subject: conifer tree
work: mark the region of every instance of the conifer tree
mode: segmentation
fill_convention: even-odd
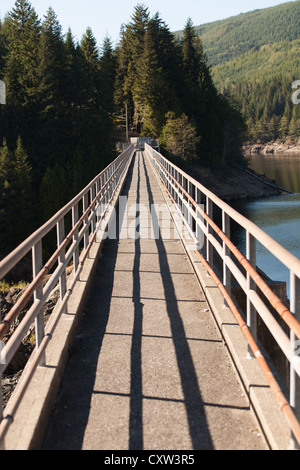
[[[0,80],[4,78],[4,70],[5,60],[4,58],[6,54],[5,37],[5,31],[2,22],[0,18]]]
[[[144,39],[150,16],[147,8],[143,5],[138,4],[135,8],[132,17],[132,21],[128,24],[123,26],[120,33],[120,42],[117,53],[117,69],[115,91],[115,102],[117,105],[120,113],[125,114],[125,106],[127,106],[128,116],[131,125],[136,119],[132,93],[133,87],[136,80],[137,64],[144,50]]]
[[[13,179],[13,158],[12,154],[8,148],[6,140],[4,138],[3,145],[0,149],[0,247],[1,245],[0,254],[1,256],[5,256],[11,249],[11,239],[14,240],[13,225],[14,227],[13,212],[14,202]]]
[[[34,218],[33,195],[31,168],[29,164],[27,154],[23,147],[20,137],[18,137],[17,146],[13,152],[9,150],[6,140],[3,141],[3,146],[0,150],[0,229],[1,255],[6,254],[20,243],[25,238],[30,234],[34,226]]]
[[[7,52],[5,70],[5,80],[7,87],[7,98],[9,103],[15,105],[27,105],[37,98],[36,92],[38,83],[36,72],[38,61],[38,47],[40,31],[40,22],[34,9],[27,0],[17,0],[14,7],[10,13],[7,22]]]
[[[300,112],[298,104],[296,107],[295,105],[292,114],[292,116],[289,127],[289,132],[288,136],[292,139],[296,141],[300,140]]]
[[[23,146],[20,136],[18,136],[16,148],[14,152],[14,190],[16,194],[16,200],[15,198],[16,208],[14,229],[19,235],[18,242],[20,242],[29,235],[32,231],[36,222],[35,217],[34,193],[33,189],[32,170],[27,153]]]
[[[116,73],[116,54],[114,53],[112,43],[109,37],[106,37],[103,42],[99,64],[100,69],[99,78],[99,87],[101,91],[101,99],[100,97],[102,111],[111,115],[114,111],[114,89]]]
[[[195,31],[190,18],[186,24],[182,41],[183,71],[185,79],[184,97],[185,111],[187,115],[195,124],[198,130],[198,134],[201,138],[201,144],[200,151],[203,158],[207,158],[208,154],[212,160],[220,159],[223,151],[221,140],[224,135],[224,131],[220,117],[222,113],[222,103],[219,97],[212,80],[206,56],[203,49],[202,43]]]
[[[54,165],[59,159],[63,164],[69,144],[66,140],[66,125],[67,121],[66,114],[67,110],[66,106],[67,98],[66,96],[68,88],[67,57],[61,26],[54,10],[50,7],[45,16],[42,25],[39,52],[39,65],[37,70],[37,74],[39,79],[39,87],[38,92],[40,111],[39,117],[36,126],[38,130],[36,140],[39,152],[42,156],[36,163],[40,170],[40,177],[48,165]]]
[[[136,66],[136,61],[139,57],[143,51],[143,43],[145,35],[150,19],[150,15],[147,7],[143,6],[145,5],[138,4],[135,8],[131,18],[132,20],[129,24],[127,29],[127,33],[129,37],[130,41],[131,53],[131,59],[133,63],[133,66]]]
[[[167,88],[162,65],[159,60],[156,46],[155,48],[154,38],[150,28],[145,32],[144,43],[144,47],[143,52],[138,62],[137,71],[132,91],[133,95],[135,123],[138,131],[158,137],[163,124],[164,116],[167,110],[161,111],[164,107],[164,97],[167,96]]]
[[[78,98],[80,84],[79,83],[79,72],[77,62],[77,56],[76,47],[72,33],[70,27],[66,35],[65,44],[65,78],[67,85],[64,95],[65,102],[68,112],[72,114],[72,113],[79,104],[80,102]]]
[[[100,70],[99,65],[99,53],[96,40],[90,27],[88,27],[85,33],[82,38],[80,45],[80,49],[82,58],[81,67],[83,75],[83,83],[84,89],[83,89],[85,104],[91,107],[95,105],[99,105],[99,74]]]
[[[43,112],[48,112],[52,109],[54,113],[60,112],[65,99],[65,93],[67,88],[66,77],[66,53],[61,26],[54,11],[51,7],[48,10],[43,22],[41,36],[39,52],[39,78],[40,80],[39,95],[43,108]]]

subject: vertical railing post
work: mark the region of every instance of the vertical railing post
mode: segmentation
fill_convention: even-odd
[[[67,289],[66,273],[65,256],[65,249],[63,249],[58,258],[58,263],[64,265],[64,269],[59,279],[60,300],[62,301],[66,293]],[[64,240],[65,236],[65,227],[64,218],[62,218],[57,224],[57,243],[58,247],[61,245]],[[66,313],[67,306],[66,308],[65,306],[64,313]]]
[[[42,241],[40,240],[37,244],[32,247],[32,258],[33,278],[35,278],[43,267],[42,250]],[[35,331],[36,345],[36,349],[38,349],[43,339],[44,335],[44,310],[43,307],[41,311],[35,320]],[[34,291],[34,301],[41,301],[43,296],[43,287],[41,283]],[[42,356],[40,361],[40,365],[45,365],[45,351]]]
[[[188,225],[192,231],[193,229],[193,224],[192,219],[193,221],[192,215],[190,209],[191,209],[191,205],[188,199],[187,202],[187,221]],[[187,188],[186,190],[189,195],[192,196],[191,191],[192,193],[192,185],[188,179],[187,182]]]
[[[197,209],[196,214],[196,230],[197,246],[197,250],[199,251],[204,248],[203,247],[203,232],[200,226],[199,221],[202,220],[203,222],[203,217]],[[195,201],[200,207],[201,203],[201,191],[196,186],[195,188]]]
[[[100,178],[98,178],[96,182],[96,193],[98,196],[97,195],[96,212],[96,221],[97,225],[100,219],[100,205],[101,195],[99,194],[100,192],[101,187]]]
[[[206,249],[206,255],[207,261],[213,269],[213,246],[210,244],[209,239],[209,234],[213,233],[213,229],[207,221],[207,228]],[[210,197],[206,196],[206,212],[210,219],[213,220],[213,202],[208,198]]]
[[[103,211],[104,203],[104,194],[105,190],[103,190],[104,182],[104,175],[101,175],[100,178],[100,183],[99,181],[100,186],[99,191],[101,188],[101,194],[99,198],[99,202],[98,217],[99,217],[98,221],[98,223],[100,219],[101,219]]]
[[[84,224],[83,222],[84,227],[86,230],[84,234],[84,250],[86,250],[88,246],[89,242],[89,230],[87,229],[88,221],[88,216],[87,214],[84,218]],[[84,214],[88,207],[88,193],[86,193],[83,197],[83,212]]]
[[[73,269],[74,273],[76,272],[79,264],[79,246],[76,247],[73,254]],[[72,207],[72,227],[74,227],[78,221],[78,204],[76,204],[76,205]],[[73,241],[74,243],[78,241],[78,228],[77,228],[73,236]]]
[[[3,400],[2,383],[2,373],[0,373],[0,424],[3,419]],[[2,450],[1,447],[1,442],[0,445],[0,450]]]
[[[247,287],[246,308],[247,324],[255,341],[257,340],[257,312],[249,298],[248,294],[250,290],[256,290],[256,285],[255,281],[251,277],[248,271],[246,276],[247,282]],[[256,271],[256,239],[246,230],[246,258],[251,265]],[[253,356],[252,352],[249,347],[249,355]]]
[[[105,188],[104,191],[104,204],[106,205],[108,198],[107,194],[108,189],[106,184],[107,182],[108,177],[107,176],[107,171],[105,171],[104,176],[103,174]]]
[[[185,221],[187,222],[187,217],[188,213],[187,208],[187,200],[185,195],[183,192],[183,208],[182,213]],[[185,191],[187,190],[187,182],[186,178],[183,177],[182,180],[182,186]]]
[[[290,338],[291,342],[292,354],[292,360],[290,366],[290,404],[298,420],[300,421],[300,379],[298,375],[295,371],[293,365],[293,359],[299,359],[300,351],[300,340],[298,339],[293,331],[291,331]],[[300,321],[300,280],[296,277],[294,273],[290,272],[290,310],[297,320]],[[295,449],[299,449],[299,445],[292,433],[291,440],[291,447]]]
[[[3,397],[3,390],[2,377],[3,371],[1,367],[0,374],[0,424],[3,418],[3,410],[4,406]],[[0,362],[0,366],[3,364],[5,364],[5,358],[3,357],[2,356]],[[0,353],[1,353],[3,346],[4,348],[4,344],[1,340],[0,343]],[[1,441],[0,443],[0,451],[1,449]]]
[[[175,199],[174,188],[174,182],[172,178],[171,180],[170,185],[171,183],[171,194],[174,200],[177,200]],[[171,168],[171,175],[173,179],[174,178],[175,180],[175,170],[173,166]]]
[[[110,180],[108,186],[108,199],[107,201],[108,203],[111,197],[112,191],[112,184],[111,180],[112,170],[111,165],[108,169],[108,180]]]
[[[118,180],[120,168],[119,170],[117,170],[117,166],[116,163],[114,163],[113,168],[113,176],[114,174],[113,181],[113,195],[116,189],[118,184]]]
[[[224,241],[223,242],[223,284],[228,293],[231,294],[231,288],[232,278],[230,269],[227,267],[225,259],[226,256],[230,257],[231,256],[231,252]],[[222,230],[228,239],[230,239],[230,218],[223,209],[222,211]],[[226,301],[224,299],[224,304],[227,305]]]
[[[91,212],[93,215],[91,219],[91,233],[93,234],[95,229],[96,223],[96,205],[95,203],[94,208],[91,209]],[[94,184],[90,190],[90,198],[91,204],[94,199],[96,194],[95,193],[95,186]]]

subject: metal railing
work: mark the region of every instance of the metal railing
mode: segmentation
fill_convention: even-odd
[[[11,361],[31,326],[35,321],[35,349],[30,360],[30,365],[26,370],[26,374],[18,391],[3,410],[2,392],[0,389],[0,443],[4,437],[27,387],[37,367],[47,364],[46,353],[46,348],[52,336],[61,315],[67,311],[68,302],[82,271],[84,265],[101,225],[114,198],[118,196],[119,189],[126,176],[135,149],[132,144],[98,175],[75,197],[4,259],[0,263],[0,279],[4,278],[20,261],[32,254],[31,258],[33,279],[5,317],[0,321],[0,341],[9,332],[13,323],[27,306],[27,311],[17,327],[0,351],[0,379],[2,379],[3,373]],[[53,289],[59,287],[59,294],[58,307],[50,318],[45,327],[43,309]],[[45,264],[43,261],[43,241],[50,233],[56,237],[57,247]],[[67,284],[67,267],[72,269],[71,283]],[[65,228],[67,224],[71,226],[69,233],[65,235]]]
[[[299,354],[300,334],[300,260],[294,256],[257,226],[239,213],[194,179],[146,144],[145,149],[170,197],[188,226],[195,242],[195,253],[218,286],[249,344],[249,349],[256,358],[288,421],[292,431],[292,442],[295,448],[300,445],[300,426],[299,422],[300,412],[300,358]],[[289,400],[287,400],[257,344],[257,315],[259,315],[290,364]],[[256,263],[258,241],[270,254],[276,258],[289,270],[290,280],[290,302],[289,309],[276,295],[257,270]],[[240,252],[231,240],[230,228],[232,221],[246,232],[246,241],[245,256]],[[246,313],[242,314],[232,295],[232,284],[234,278],[246,296]],[[267,303],[262,300],[259,291],[263,294],[271,306],[288,327],[289,336],[272,313]],[[221,228],[214,222],[214,213],[217,209],[221,213]],[[216,267],[215,258],[219,258],[221,266]]]

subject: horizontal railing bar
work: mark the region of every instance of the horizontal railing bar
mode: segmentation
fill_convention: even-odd
[[[267,234],[255,224],[238,212],[192,177],[170,162],[168,162],[175,170],[185,178],[186,178],[198,189],[204,194],[221,209],[222,209],[236,222],[250,233],[271,253],[288,268],[292,270],[299,279],[300,277],[300,260]],[[151,148],[151,152],[158,155],[162,160],[166,160],[163,156]],[[146,151],[148,147],[146,143]],[[167,171],[164,165],[163,168]],[[173,178],[173,177],[170,173],[170,177]],[[159,161],[161,165],[163,164]]]
[[[107,180],[98,193],[64,240],[55,253],[56,258],[52,255],[50,259],[51,263],[58,258],[63,249],[70,243],[69,249],[65,255],[64,262],[59,264],[43,288],[43,293],[42,298],[35,301],[29,309],[15,331],[1,351],[1,358],[5,358],[5,364],[0,364],[0,378],[14,355],[34,320],[38,316],[51,292],[58,282],[83,238],[86,232],[90,230],[93,220],[95,220],[94,232],[89,235],[89,243],[85,250],[80,256],[78,266],[70,287],[60,301],[55,317],[51,316],[46,329],[46,333],[41,342],[39,347],[32,355],[33,359],[26,369],[26,376],[16,391],[5,410],[5,417],[0,424],[0,439],[2,439],[10,423],[14,413],[13,409],[18,406],[23,395],[37,367],[59,319],[64,310],[69,298],[83,268],[85,262],[98,232],[100,226],[108,211],[109,206],[114,197],[128,167],[131,160],[128,156],[132,157],[134,148],[132,144],[130,148],[115,160],[108,169],[114,168],[114,172],[111,173]],[[19,302],[18,307],[23,306],[23,302],[28,301],[37,287],[43,280],[45,273],[45,267],[43,267],[34,281],[38,278],[38,282],[32,282],[23,297],[22,302]],[[98,200],[106,199],[106,194],[110,195],[100,217],[96,213]],[[71,237],[77,232],[76,241]],[[80,225],[85,222],[80,231],[78,232]],[[90,183],[87,188],[91,189],[93,187]],[[97,223],[94,217],[97,215]],[[2,327],[9,324],[4,323]]]
[[[112,162],[111,164],[95,177],[83,190],[61,209],[51,218],[31,235],[6,257],[0,262],[0,279],[2,279],[24,256],[26,256],[33,246],[37,244],[49,231],[53,229],[56,225],[89,191],[100,177],[100,176],[104,175],[113,164]],[[123,153],[126,153],[125,158],[133,148],[133,145]],[[120,159],[123,154],[116,158]]]
[[[291,361],[292,354],[291,353],[291,343],[289,338],[274,317],[256,291],[251,289],[247,291],[247,295],[253,305],[258,312],[261,318],[264,322],[270,332],[285,355],[288,360]],[[298,368],[297,373],[300,374],[300,370]]]
[[[214,280],[218,288],[226,301],[236,320],[264,375],[279,405],[281,410],[285,416],[294,435],[299,445],[300,445],[300,424],[295,414],[293,409],[289,403],[276,380],[259,348],[243,318],[230,295],[222,283],[217,276],[213,269],[198,250],[194,250],[204,267],[208,273]],[[254,291],[251,290],[251,292],[247,291],[247,292],[254,303],[258,298],[258,294]],[[300,361],[293,355],[292,359],[295,370],[299,370]],[[176,203],[159,172],[161,180],[174,203]],[[221,246],[213,236],[211,239],[219,246]],[[233,261],[227,256],[222,256],[223,259]],[[289,338],[287,338],[285,347],[288,349]],[[277,326],[279,326],[274,317],[272,315],[272,322],[276,322]]]
[[[223,248],[213,235],[212,233],[207,235],[209,241],[214,247],[234,276],[258,312],[265,323],[268,327],[270,332],[273,336],[289,361],[292,359],[291,350],[291,345],[289,339],[262,300],[258,295],[256,291],[247,289],[247,281],[246,279],[233,261],[227,256],[223,257]],[[298,369],[295,371],[299,374],[300,370]],[[181,186],[180,189],[184,189]]]
[[[28,302],[36,289],[43,281],[43,280],[57,260],[59,256],[66,247],[72,240],[73,235],[74,235],[84,221],[87,215],[93,208],[100,193],[102,192],[103,188],[107,188],[112,179],[113,175],[112,175],[98,193],[89,206],[81,216],[68,234],[34,279],[29,285],[25,291],[0,324],[0,339],[2,339],[9,330],[11,324],[16,318]],[[90,219],[89,222],[84,228],[84,233],[90,228]],[[117,171],[122,163],[118,166],[116,170]],[[81,241],[80,237],[79,243]],[[6,258],[2,261],[4,262]]]
[[[218,278],[213,270],[205,260],[199,251],[195,251],[202,264],[210,275],[214,280],[218,288],[222,294],[234,316],[258,363],[273,393],[295,436],[295,437],[300,445],[300,424],[293,410],[287,400],[265,359],[262,354],[249,329],[226,289]]]
[[[5,410],[5,414],[0,424],[0,441],[4,438],[6,433],[19,406],[31,380],[40,362],[40,360],[48,344],[52,338],[53,333],[68,301],[70,296],[84,266],[80,265],[70,287],[67,291],[54,317],[51,317],[51,323],[49,323],[42,340],[38,351],[34,352],[32,361],[26,370],[26,375],[20,383],[16,391]]]
[[[43,307],[43,300],[37,299],[32,305],[29,309],[16,329],[5,345],[2,349],[1,354],[2,358],[5,358],[5,361],[0,361],[6,363],[0,363],[0,376],[5,370],[8,365],[16,352],[22,341],[36,317],[40,312]]]

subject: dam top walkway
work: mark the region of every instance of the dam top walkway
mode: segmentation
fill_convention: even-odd
[[[1,376],[31,324],[35,321],[36,347],[11,398],[3,412],[0,428],[0,441],[3,449],[86,450],[235,450],[296,448],[299,437],[298,407],[299,401],[299,358],[292,347],[299,336],[300,326],[298,320],[300,263],[255,226],[224,204],[222,232],[212,220],[212,205],[224,203],[207,191],[204,212],[198,218],[204,189],[147,145],[144,152],[131,146],[65,207],[0,263],[1,279],[27,252],[32,249],[33,281],[0,325],[0,340],[33,293],[33,302],[20,324],[0,353],[0,370]],[[254,236],[291,265],[291,313],[255,272]],[[257,338],[257,315],[261,315],[291,363],[291,388],[288,394],[277,372]],[[229,216],[247,226],[247,260],[230,243]],[[228,293],[232,291],[233,275],[246,295],[246,323]],[[54,229],[57,235],[57,249],[47,262],[43,263],[41,239]],[[264,294],[290,328],[290,338],[269,312],[267,304],[256,292],[254,283],[264,290]],[[44,305],[56,290],[60,299],[46,325],[43,313]],[[216,274],[215,251],[222,257],[220,282]],[[72,230],[65,236],[65,218],[72,213]],[[246,271],[240,273],[229,252],[230,248]]]
[[[107,241],[93,284],[59,397],[44,444],[46,449],[178,449],[226,449],[265,448],[265,442],[258,429],[208,306],[181,242],[173,238],[160,239],[117,239]],[[164,204],[164,197],[153,171],[143,153],[138,151],[125,189],[129,205],[140,204],[149,208],[154,204]],[[140,213],[139,230],[150,227],[149,215]]]

